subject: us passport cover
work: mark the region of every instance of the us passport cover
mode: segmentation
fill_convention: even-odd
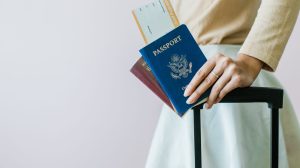
[[[209,90],[204,93],[194,104],[185,104],[188,97],[184,97],[183,94],[186,87],[189,83],[199,68],[206,62],[206,58],[191,34],[186,25],[183,24],[178,27],[156,40],[139,50],[142,56],[152,71],[155,77],[166,94],[174,107],[176,112],[181,116],[189,109],[198,104],[205,101],[209,94]]]

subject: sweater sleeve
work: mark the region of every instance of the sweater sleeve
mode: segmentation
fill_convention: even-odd
[[[240,53],[249,55],[258,59],[265,63],[264,64],[263,68],[270,71],[275,71],[277,67],[285,47],[290,36],[298,16],[300,5],[300,0],[262,0],[257,15],[249,33],[246,38],[239,52]]]

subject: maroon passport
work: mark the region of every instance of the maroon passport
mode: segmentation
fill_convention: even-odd
[[[144,58],[140,58],[133,66],[130,70],[131,74],[132,73],[143,83],[153,92],[166,104],[172,109],[174,110],[172,105],[169,99],[162,89],[161,87],[152,73],[150,68],[143,59]]]

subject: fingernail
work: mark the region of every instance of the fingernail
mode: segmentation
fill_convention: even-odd
[[[206,103],[206,105],[205,103],[206,109],[210,109],[212,107],[210,105]]]
[[[205,102],[204,107],[205,109],[209,109],[207,108],[208,106],[207,102],[206,104]]]
[[[184,97],[187,97],[188,95],[189,90],[187,88],[189,87],[186,87],[184,91]]]
[[[184,97],[187,97],[188,96],[188,92],[186,90],[184,93]]]
[[[186,102],[188,104],[192,104],[192,101],[189,97]]]

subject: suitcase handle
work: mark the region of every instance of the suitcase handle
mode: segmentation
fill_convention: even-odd
[[[270,150],[271,157],[270,164],[271,168],[278,168],[278,161],[279,161],[278,157],[279,151],[278,153],[279,141],[279,108],[282,108],[283,104],[283,90],[277,88],[255,87],[249,87],[245,88],[239,88],[234,90],[229,93],[222,99],[220,103],[243,103],[260,102],[264,102],[268,104],[268,106],[271,110],[271,123],[270,132],[271,134],[270,139],[271,143]],[[200,110],[203,109],[203,104],[193,107],[194,119],[194,132],[195,154],[195,168],[202,168],[201,143],[201,115]]]

